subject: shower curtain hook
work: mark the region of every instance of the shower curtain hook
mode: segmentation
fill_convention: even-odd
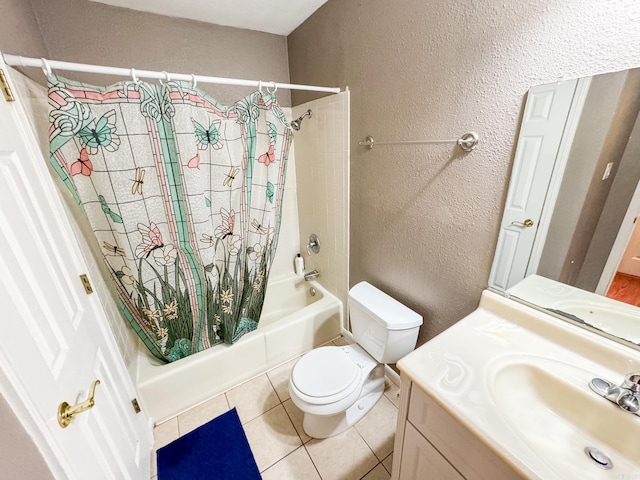
[[[42,64],[42,70],[45,75],[50,75],[52,74],[52,70],[49,63],[48,62],[45,58],[41,58]]]
[[[192,84],[192,88],[195,89],[197,85],[197,81],[195,75],[193,74],[191,74]]]
[[[262,82],[263,84],[262,80],[259,80],[258,83],[258,89],[260,93],[264,93],[262,91],[262,85],[263,87]]]
[[[171,81],[169,73],[165,71],[160,72],[163,73],[165,77],[167,83]],[[164,82],[163,84],[162,79],[159,79],[160,84],[164,85]]]
[[[131,68],[131,75],[133,82],[138,83],[139,81],[139,80],[135,73],[135,68]]]
[[[273,94],[278,90],[277,85],[275,81],[271,81],[270,84],[271,82],[274,88],[273,91],[269,91],[268,86],[267,88],[267,92],[271,94]]]

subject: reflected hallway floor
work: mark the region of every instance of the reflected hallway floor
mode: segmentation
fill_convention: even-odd
[[[609,298],[636,306],[640,306],[640,278],[619,272],[616,273],[609,289],[606,295]]]

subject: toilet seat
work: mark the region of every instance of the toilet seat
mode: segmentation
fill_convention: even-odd
[[[384,366],[375,361],[363,348],[356,344],[345,346],[334,346],[317,348],[300,358],[293,368],[289,380],[289,390],[292,402],[304,413],[303,426],[306,433],[315,438],[326,438],[341,432],[359,420],[377,402],[384,390]]]
[[[316,349],[306,354],[296,363],[291,376],[291,382],[302,399],[313,404],[325,404],[339,401],[348,396],[358,387],[362,376],[361,368],[351,357],[347,348],[328,346]]]

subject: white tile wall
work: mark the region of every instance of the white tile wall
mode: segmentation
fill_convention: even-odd
[[[321,98],[293,108],[293,118],[296,118],[308,109],[312,109],[312,116],[304,120],[300,131],[296,133],[294,144],[296,156],[296,173],[298,192],[298,206],[300,229],[300,244],[303,251],[311,233],[316,233],[320,239],[321,249],[319,254],[310,256],[304,253],[307,271],[317,269],[320,273],[319,281],[346,304],[348,287],[349,221],[349,91]]]
[[[296,154],[295,156],[296,143],[295,139],[289,153],[284,193],[282,219],[277,249],[270,275],[271,280],[281,276],[290,274],[294,271],[293,259],[300,250],[299,233],[298,210],[297,190],[296,181]],[[291,120],[291,107],[283,107],[282,109],[288,119]]]

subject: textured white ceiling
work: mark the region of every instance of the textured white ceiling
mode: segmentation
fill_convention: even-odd
[[[271,33],[281,35],[288,35],[328,0],[242,0],[238,1],[218,0],[90,0],[110,5],[175,17],[186,18],[210,23]]]

